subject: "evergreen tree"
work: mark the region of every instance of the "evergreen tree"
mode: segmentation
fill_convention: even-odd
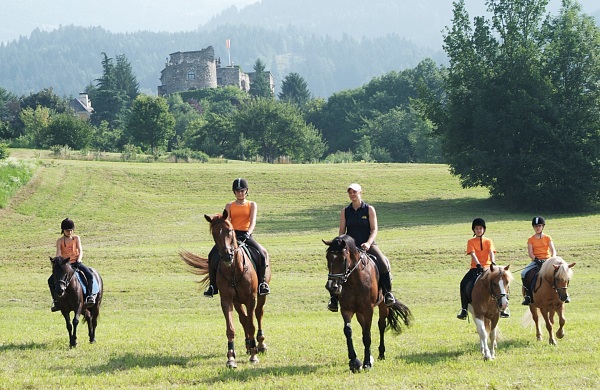
[[[253,97],[266,98],[273,98],[273,91],[272,91],[269,78],[265,70],[266,65],[259,57],[253,66],[254,72],[251,83],[249,92]]]
[[[281,101],[289,102],[297,105],[300,107],[304,107],[311,98],[311,94],[308,88],[306,81],[297,73],[294,72],[287,75],[282,82],[281,91],[278,96]]]

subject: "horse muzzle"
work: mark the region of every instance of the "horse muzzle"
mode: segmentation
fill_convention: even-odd
[[[340,295],[342,290],[342,284],[341,284],[334,280],[329,279],[326,284],[325,287],[329,292],[336,295]]]

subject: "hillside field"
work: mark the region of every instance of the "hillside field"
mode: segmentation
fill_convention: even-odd
[[[30,182],[18,191],[5,209],[0,209],[0,389],[140,389],[232,388],[305,389],[370,389],[568,389],[599,388],[600,382],[598,338],[600,315],[596,299],[600,296],[600,245],[598,239],[599,213],[555,214],[536,210],[526,213],[510,213],[489,200],[486,189],[463,189],[445,165],[395,164],[268,165],[236,162],[200,164],[148,163],[60,160],[38,155],[43,161]],[[386,361],[376,361],[372,371],[352,374],[349,369],[341,315],[327,311],[325,247],[321,240],[336,237],[341,209],[349,202],[345,189],[353,181],[363,185],[363,199],[377,208],[380,229],[377,242],[392,262],[395,295],[413,311],[414,325],[401,335],[386,333]],[[203,298],[198,279],[177,256],[182,248],[205,256],[213,245],[203,214],[220,213],[227,202],[233,199],[230,183],[239,176],[249,179],[251,200],[258,202],[258,223],[254,236],[270,252],[273,274],[264,323],[268,352],[253,366],[243,353],[243,336],[236,338],[238,369],[227,370],[225,324],[218,299]],[[482,216],[488,223],[487,235],[496,243],[498,264],[510,264],[516,280],[511,286],[511,318],[500,320],[501,335],[495,361],[483,362],[474,323],[455,319],[460,307],[458,286],[470,262],[464,251],[471,235],[471,220]],[[519,272],[528,262],[526,241],[533,233],[531,218],[539,213],[547,219],[546,232],[553,237],[559,254],[569,262],[577,262],[569,289],[572,302],[566,306],[566,336],[555,346],[548,345],[545,327],[542,342],[536,341],[533,327],[523,327]],[[70,350],[64,321],[60,313],[50,313],[51,300],[46,281],[51,271],[49,257],[55,254],[54,242],[60,235],[60,220],[71,217],[83,242],[84,263],[102,273],[106,289],[94,345],[87,342],[87,325],[79,325],[79,347]],[[362,357],[360,326],[354,321],[354,344]],[[373,352],[377,351],[377,327],[373,327]],[[27,153],[13,153],[14,157],[27,158]],[[236,331],[242,331],[236,315]]]

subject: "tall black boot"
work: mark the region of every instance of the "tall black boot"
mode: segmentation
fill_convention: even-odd
[[[87,281],[87,286],[85,306],[88,308],[93,306],[95,303],[95,298],[93,294],[93,276],[91,279]]]
[[[391,285],[391,279],[389,271],[388,273],[382,273],[380,276],[380,286],[381,286],[384,297],[384,301],[387,307],[388,306],[392,306],[396,301],[396,300],[391,291],[392,290]]]
[[[259,280],[258,293],[260,295],[266,295],[270,294],[270,288],[268,284],[265,279],[265,277],[266,267],[267,267],[265,258],[261,255],[262,259],[262,265],[258,267],[257,272],[258,282]]]
[[[526,281],[523,277],[522,279],[523,291],[524,299],[522,303],[522,305],[530,305],[532,301],[531,298],[531,296],[529,290],[526,286]]]
[[[330,294],[330,300],[327,307],[329,311],[336,312],[338,311],[338,299],[334,294]]]
[[[52,275],[48,280],[48,284],[52,299],[53,299],[53,304],[51,308],[51,312],[55,312],[60,310],[55,294],[54,285],[54,279]]]
[[[208,256],[209,264],[209,285],[205,292],[203,296],[212,298],[214,295],[218,294],[218,291],[216,283],[216,275],[218,267],[218,257],[216,260],[212,250]]]

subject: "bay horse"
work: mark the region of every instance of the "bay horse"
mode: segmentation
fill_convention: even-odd
[[[219,261],[216,282],[221,300],[221,307],[226,320],[227,350],[227,368],[237,368],[234,344],[235,333],[233,317],[233,308],[237,311],[245,335],[246,351],[250,356],[250,363],[259,363],[257,352],[266,352],[267,348],[262,327],[262,321],[266,299],[266,295],[258,295],[258,279],[256,270],[247,252],[238,244],[233,226],[227,218],[228,214],[225,210],[222,215],[218,214],[213,216],[203,215],[210,225],[210,230],[219,253]],[[209,263],[207,258],[200,257],[190,252],[182,251],[180,256],[184,262],[194,268],[193,272],[199,275],[206,275],[200,282],[204,287],[208,283]],[[270,267],[266,266],[265,279],[268,284],[271,278]],[[258,331],[256,332],[254,317],[256,317]],[[267,266],[270,259],[267,254],[266,262]]]
[[[408,307],[397,300],[393,306],[387,307],[384,302],[382,291],[378,285],[378,272],[375,262],[364,252],[359,251],[353,238],[347,235],[342,235],[328,241],[322,240],[324,244],[328,246],[326,254],[329,274],[326,287],[328,291],[338,296],[341,314],[344,322],[343,330],[347,344],[350,370],[354,372],[372,368],[374,361],[371,351],[371,328],[375,306],[379,308],[379,316],[378,325],[380,338],[379,351],[379,360],[385,360],[385,348],[384,333],[386,329],[391,328],[398,334],[402,332],[402,325],[407,327],[411,325],[412,319],[412,314]],[[355,313],[362,330],[362,337],[364,348],[364,363],[359,360],[353,345],[351,321]]]
[[[510,265],[502,267],[491,264],[489,268],[485,268],[483,272],[475,281],[471,294],[471,301],[469,305],[469,310],[473,316],[480,341],[480,347],[484,360],[493,360],[495,357],[495,350],[497,346],[497,341],[498,323],[500,316],[500,311],[506,310],[508,306],[509,290],[509,284],[513,280],[513,276],[509,269]]]
[[[564,326],[565,322],[564,311],[564,303],[570,302],[570,298],[567,289],[573,274],[572,268],[577,264],[575,263],[567,264],[565,260],[557,256],[545,260],[538,274],[536,282],[533,291],[533,300],[529,307],[531,315],[535,324],[537,341],[541,341],[541,332],[539,324],[538,309],[544,319],[549,336],[549,343],[556,346],[556,340],[553,335],[554,314],[557,313],[559,321],[559,328],[556,332],[556,337],[561,340],[564,336]]]
[[[90,267],[89,269],[94,276],[98,285],[98,291],[94,305],[86,308],[83,288],[76,271],[70,264],[70,258],[65,258],[58,256],[50,259],[52,266],[52,271],[55,282],[55,295],[58,306],[65,320],[70,342],[70,347],[73,348],[77,346],[77,329],[79,322],[79,317],[83,314],[84,320],[88,325],[88,334],[90,343],[95,343],[95,333],[98,321],[103,293],[103,282],[99,273],[94,269]],[[74,312],[73,319],[71,323],[70,312]]]

